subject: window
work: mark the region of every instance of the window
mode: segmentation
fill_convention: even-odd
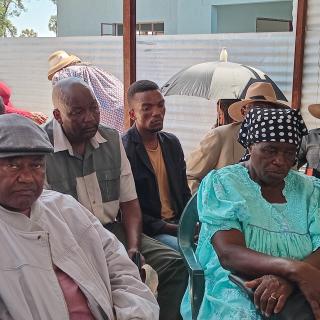
[[[290,20],[273,19],[267,18],[257,18],[256,21],[256,32],[282,32],[291,31],[293,30],[292,21]]]
[[[153,22],[151,23],[139,23],[137,24],[136,33],[138,35],[163,35],[164,33],[164,23],[162,22]]]
[[[107,23],[101,23],[101,35],[116,35],[114,34],[115,32],[115,24]]]
[[[145,22],[143,23],[137,23],[136,28],[136,34],[139,35],[163,35],[164,33],[164,23],[162,22]],[[123,24],[117,23],[101,23],[101,35],[123,36]]]

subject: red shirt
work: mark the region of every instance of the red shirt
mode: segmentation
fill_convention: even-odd
[[[87,303],[87,299],[78,286],[75,281],[64,272],[58,268],[54,266],[54,268],[56,275],[64,296],[69,313],[70,320],[93,320],[95,319],[90,310]]]

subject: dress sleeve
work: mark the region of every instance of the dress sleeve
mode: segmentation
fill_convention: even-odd
[[[309,224],[309,231],[311,238],[313,251],[317,250],[320,246],[320,180],[315,178],[314,179],[314,184],[315,188],[311,198],[312,203],[308,222]]]
[[[205,228],[210,228],[212,237],[217,231],[235,229],[242,231],[242,223],[248,219],[248,213],[246,201],[239,193],[233,181],[228,181],[229,179],[227,175],[225,176],[218,171],[212,171],[203,181],[200,186],[198,194],[198,206],[199,218],[201,222],[207,224]]]

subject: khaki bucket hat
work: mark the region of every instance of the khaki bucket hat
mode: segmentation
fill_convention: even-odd
[[[255,82],[248,87],[245,97],[245,99],[234,103],[229,106],[228,111],[229,114],[232,119],[238,122],[241,122],[245,119],[241,111],[242,107],[243,107],[250,103],[255,102],[264,102],[276,107],[287,108],[289,107],[288,103],[284,101],[277,100],[276,94],[271,84],[267,82]]]
[[[74,55],[70,55],[66,52],[62,50],[60,50],[51,54],[48,59],[49,64],[48,77],[49,80],[52,80],[53,75],[58,71],[71,64],[75,62],[81,62],[80,58]]]

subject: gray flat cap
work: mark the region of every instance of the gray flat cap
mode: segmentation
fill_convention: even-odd
[[[0,158],[28,155],[42,155],[53,152],[53,148],[46,132],[31,120],[16,114],[5,114],[0,116]]]

